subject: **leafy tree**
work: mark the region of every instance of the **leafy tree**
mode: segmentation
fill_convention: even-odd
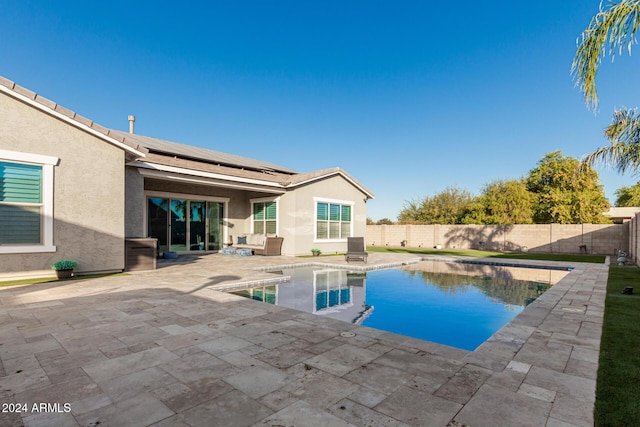
[[[382,218],[375,223],[378,225],[392,225],[395,223],[392,221],[388,218]]]
[[[579,161],[573,157],[565,156],[559,151],[546,154],[538,164],[538,166],[529,172],[526,182],[528,190],[533,193],[535,198],[534,219],[535,223],[554,223],[569,224],[592,223],[606,223],[610,222],[602,213],[609,209],[610,205],[604,195],[603,188],[599,181],[599,177],[596,171],[587,166],[578,169]]]
[[[620,188],[621,189],[616,190],[616,199],[615,206],[620,207],[635,207],[640,206],[640,181],[634,185],[630,187],[625,186]]]
[[[620,55],[626,49],[630,56],[632,46],[635,42],[635,35],[640,25],[640,0],[621,0],[617,2],[610,1],[607,9],[601,9],[592,19],[588,27],[582,34],[572,66],[572,73],[577,85],[584,94],[587,105],[594,110],[598,107],[598,98],[595,81],[598,68],[607,51],[614,58],[617,51]],[[628,169],[638,170],[640,166],[640,118],[636,109],[623,109],[615,111],[611,125],[605,131],[605,136],[611,142],[609,146],[603,147],[588,155],[583,160],[581,166],[592,165],[601,162],[608,166],[613,166],[622,174]]]
[[[497,180],[485,185],[481,195],[474,200],[470,205],[464,217],[462,222],[469,224],[529,224],[533,222],[533,203],[534,197],[532,193],[528,191],[527,186],[523,180]]]
[[[369,217],[367,217],[366,220],[366,225],[375,225],[375,221]]]
[[[460,224],[466,210],[473,199],[472,194],[468,191],[453,187],[448,187],[443,191],[431,197],[427,197],[422,201],[412,201],[406,202],[398,217],[400,223],[405,224]]]

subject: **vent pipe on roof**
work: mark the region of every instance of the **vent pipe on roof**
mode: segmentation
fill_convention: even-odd
[[[134,133],[134,129],[135,117],[134,115],[130,115],[128,116],[129,126],[129,133],[132,134]]]

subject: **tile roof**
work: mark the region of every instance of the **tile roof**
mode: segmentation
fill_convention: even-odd
[[[261,171],[267,171],[282,172],[290,174],[297,173],[294,170],[267,162],[231,154],[159,139],[140,135],[127,133],[119,131],[111,131],[114,133],[128,140],[133,141],[142,146],[155,153],[172,155],[188,159],[200,160],[219,165],[232,166]]]

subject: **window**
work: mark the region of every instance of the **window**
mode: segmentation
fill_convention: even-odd
[[[351,236],[352,224],[352,204],[347,202],[316,201],[316,240],[345,240]]]
[[[258,234],[264,234],[273,235],[277,234],[277,201],[252,201],[253,205],[252,222],[253,220],[253,233]]]
[[[0,253],[54,252],[55,248],[53,244],[53,167],[59,160],[52,157],[0,150]]]

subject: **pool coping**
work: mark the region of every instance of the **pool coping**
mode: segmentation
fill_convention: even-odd
[[[541,418],[529,414],[528,406],[535,401],[547,412],[545,426],[592,426],[599,352],[609,258],[605,263],[570,263],[554,261],[511,260],[498,262],[503,266],[534,268],[552,267],[566,269],[569,273],[473,351],[469,351],[358,325],[350,325],[349,330],[369,338],[382,338],[400,347],[423,351],[462,363],[482,379],[472,386],[476,388],[453,420],[460,425],[498,425],[505,422],[504,413],[508,413],[506,420],[532,417],[538,421],[530,425],[537,425]],[[424,256],[396,262],[362,266],[316,262],[259,267],[256,271],[312,266],[360,271],[370,271],[396,267],[429,260],[495,265],[495,261],[482,258],[471,260],[448,256]],[[495,411],[495,399],[509,401],[509,407]],[[511,391],[507,398],[495,396],[496,390]],[[493,406],[494,413],[483,412]],[[490,424],[483,424],[484,420],[492,420]]]

